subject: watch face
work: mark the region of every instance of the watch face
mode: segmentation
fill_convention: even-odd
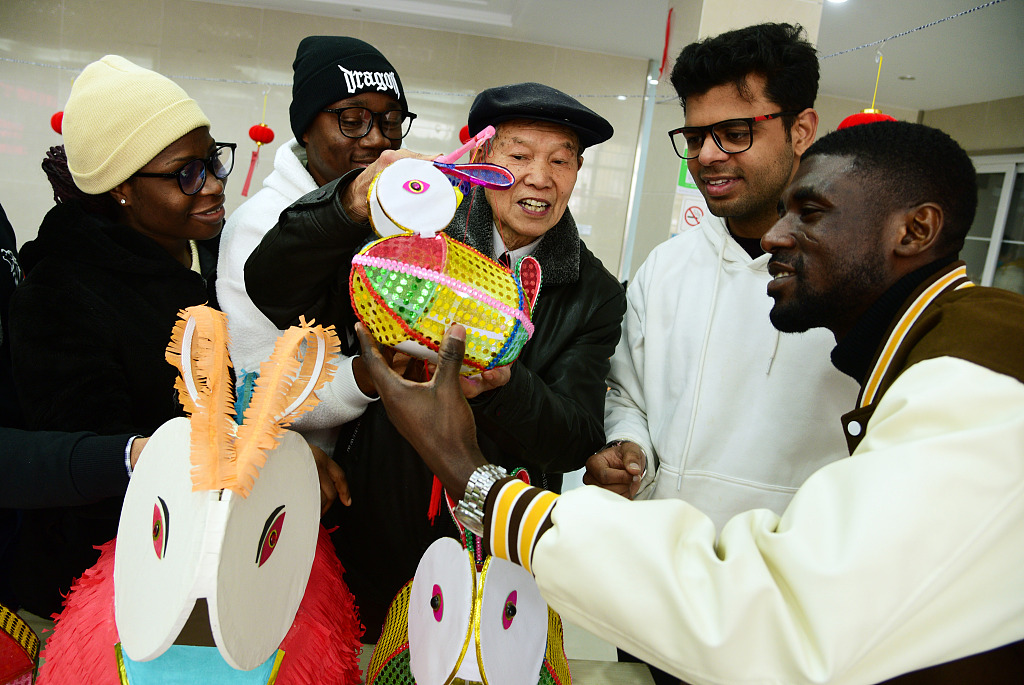
[[[461,501],[460,504],[454,511],[456,519],[467,529],[476,536],[481,536],[483,531],[483,523],[482,516],[463,508]]]

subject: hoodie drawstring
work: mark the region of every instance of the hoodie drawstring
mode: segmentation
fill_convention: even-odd
[[[767,367],[766,372],[766,376],[769,375],[773,365],[774,360],[777,354],[780,342],[781,337],[781,333],[778,329],[774,329],[775,333],[775,339],[773,348],[771,354],[769,358]]]

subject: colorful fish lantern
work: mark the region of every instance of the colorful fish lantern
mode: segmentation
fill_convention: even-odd
[[[533,333],[532,314],[541,285],[541,269],[533,257],[521,258],[511,270],[443,233],[458,205],[457,193],[439,169],[429,161],[405,158],[385,168],[374,181],[369,192],[370,220],[378,234],[386,237],[366,245],[353,259],[350,280],[351,299],[357,316],[379,342],[421,359],[435,360],[444,333],[454,322],[466,326],[466,352],[462,372],[465,376],[512,363]]]

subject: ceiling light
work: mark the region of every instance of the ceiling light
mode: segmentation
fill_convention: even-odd
[[[828,1],[836,4],[840,4],[846,2],[846,0],[830,0]]]
[[[621,95],[617,96],[617,98],[618,100],[623,101],[627,100],[627,97],[624,95]]]
[[[909,81],[912,81],[916,79],[916,77],[912,75],[906,74],[898,76],[899,81],[900,80]]]

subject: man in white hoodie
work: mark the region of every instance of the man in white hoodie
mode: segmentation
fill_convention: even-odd
[[[610,445],[590,458],[584,482],[602,485],[632,498],[683,499],[705,512],[719,529],[738,512],[764,507],[780,515],[803,481],[822,466],[848,453],[837,419],[856,398],[857,385],[828,364],[833,338],[821,329],[799,334],[779,333],[768,321],[772,301],[765,294],[768,258],[759,241],[777,219],[780,196],[796,172],[801,155],[814,140],[818,118],[813,106],[819,78],[815,49],[803,38],[800,26],[764,24],[725,33],[685,47],[675,64],[671,78],[685,110],[685,125],[669,134],[711,210],[699,226],[667,241],[653,250],[630,284],[623,332],[611,364],[604,422]]]
[[[416,115],[411,113],[397,71],[375,47],[352,37],[308,36],[299,43],[294,63],[293,98],[290,108],[291,126],[295,136],[276,150],[273,172],[264,181],[263,188],[231,215],[222,234],[218,270],[217,297],[227,315],[231,340],[230,351],[237,376],[240,399],[258,373],[260,364],[270,356],[280,331],[252,302],[245,288],[244,263],[266,233],[275,225],[281,212],[296,200],[351,171],[369,167],[385,150],[398,149]],[[330,452],[334,449],[333,428],[357,417],[377,395],[359,357],[341,356],[334,380],[317,392],[321,404],[298,420],[296,426],[311,442]]]

